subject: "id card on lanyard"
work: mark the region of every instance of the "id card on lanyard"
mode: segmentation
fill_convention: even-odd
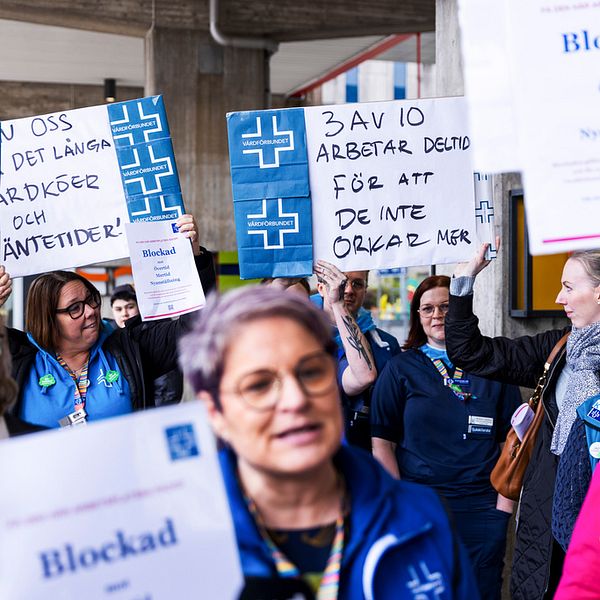
[[[87,393],[87,389],[90,383],[88,377],[89,357],[78,375],[70,369],[62,357],[57,354],[57,359],[59,363],[69,374],[75,383],[74,402],[74,411],[59,420],[60,427],[73,427],[87,424],[87,414],[85,407]]]
[[[447,367],[441,359],[431,359],[434,365],[442,377],[444,382],[444,386],[448,387],[460,400],[464,402],[474,397],[468,390],[470,386],[470,380],[463,377],[464,373],[463,370],[457,367],[454,372],[453,377],[450,378]]]

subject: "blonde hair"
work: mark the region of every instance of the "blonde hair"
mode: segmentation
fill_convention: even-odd
[[[590,250],[588,251],[578,251],[573,253],[569,258],[572,259],[577,260],[581,263],[595,288],[600,285],[600,250]]]

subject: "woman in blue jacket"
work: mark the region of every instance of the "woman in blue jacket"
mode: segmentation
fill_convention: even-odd
[[[508,520],[512,509],[512,502],[499,496],[492,487],[489,478],[510,425],[510,417],[521,401],[518,388],[473,376],[453,367],[445,350],[445,316],[448,310],[450,278],[446,276],[433,276],[424,280],[415,291],[411,304],[410,329],[404,353],[392,359],[380,375],[374,391],[372,406],[373,454],[395,477],[432,486],[445,499],[453,514],[458,533],[472,560],[481,596],[487,600],[499,599],[501,594],[503,561]]]
[[[192,317],[186,315],[177,320],[163,320],[142,326],[139,317],[130,318],[125,327],[114,330],[101,320],[101,295],[90,282],[73,271],[54,271],[38,276],[30,286],[27,297],[26,332],[10,328],[7,331],[12,362],[12,374],[18,385],[18,396],[10,411],[11,416],[36,426],[50,428],[78,426],[93,421],[154,407],[153,379],[177,366],[177,337]],[[190,239],[196,265],[205,291],[214,285],[215,277],[211,255],[199,245],[196,223],[192,215],[181,215],[177,221],[180,233]],[[0,265],[0,307],[11,293],[11,279]]]
[[[479,597],[467,559],[450,526],[447,516],[436,494],[423,487],[393,480],[366,452],[341,445],[343,421],[336,379],[335,346],[322,312],[300,296],[263,287],[238,289],[219,298],[212,295],[192,331],[180,342],[180,362],[198,397],[205,403],[211,425],[225,446],[220,455],[246,586],[263,586],[263,594],[270,598],[283,581],[323,600],[446,598],[472,599]]]

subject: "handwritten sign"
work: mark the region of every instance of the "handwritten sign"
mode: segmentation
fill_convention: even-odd
[[[474,209],[473,174],[470,161],[471,140],[467,134],[466,117],[463,98],[443,99],[305,108],[312,204],[315,258],[324,259],[335,264],[343,270],[382,269],[403,266],[437,264],[464,260],[472,254],[477,242]]]
[[[0,126],[0,261],[14,277],[126,257],[127,247],[124,225],[128,221],[174,219],[182,213],[181,192],[162,98],[158,96],[104,106],[98,106],[3,122]]]
[[[53,598],[128,599],[212,598],[235,599],[243,584],[232,521],[216,454],[215,443],[198,401],[180,405],[103,421],[68,431],[46,432],[0,442],[0,477],[3,482],[3,492],[0,496],[0,597],[39,600]],[[48,464],[64,465],[65,457],[85,456],[84,472],[75,468],[48,468]]]
[[[138,306],[143,320],[152,320],[179,316],[199,309],[206,303],[189,240],[179,233],[172,222],[157,222],[155,223],[132,223],[126,225],[127,235],[130,251],[131,264],[136,285],[136,294]]]
[[[310,274],[313,260],[324,259],[345,270],[381,269],[462,261],[470,257],[479,240],[475,214],[473,175],[470,159],[471,140],[467,130],[464,99],[460,98],[354,104],[293,109],[294,119],[290,118],[290,109],[230,114],[228,118],[236,224],[242,276],[301,276]],[[295,261],[299,248],[306,250],[308,235],[312,241],[312,260]],[[307,205],[311,207],[312,219],[305,214]],[[268,136],[264,123],[270,120]],[[283,263],[288,267],[285,273],[280,269]]]

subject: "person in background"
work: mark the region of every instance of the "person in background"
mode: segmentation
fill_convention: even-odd
[[[279,289],[282,289],[291,291],[306,295],[306,297],[310,296],[310,287],[307,278],[294,278],[281,277],[277,278],[264,278],[260,283],[264,285],[269,285]]]
[[[175,321],[168,320],[140,326],[139,316],[129,319],[124,328],[111,329],[100,318],[101,295],[90,282],[76,273],[68,271],[55,271],[38,276],[28,289],[25,332],[7,329],[12,360],[12,373],[19,386],[19,396],[10,413],[26,422],[50,428],[74,426],[155,406],[151,382],[157,377],[177,367],[177,337],[189,324],[193,317],[186,315]],[[196,224],[192,215],[183,215],[176,221],[181,233],[190,239],[203,287],[207,291],[215,284],[215,273],[211,255],[199,245]],[[11,289],[10,277],[0,266],[0,305],[6,301]]]
[[[558,354],[549,369],[543,398],[544,416],[524,478],[519,507],[511,582],[512,600],[536,600],[553,598],[561,574],[564,555],[573,527],[591,478],[590,449],[587,442],[584,421],[577,418],[577,409],[600,392],[600,251],[574,252],[565,263],[556,303],[563,306],[572,326],[513,339],[483,336],[478,327],[478,319],[473,313],[473,286],[476,275],[490,263],[484,259],[488,245],[484,244],[469,262],[457,266],[450,288],[450,309],[446,319],[446,334],[448,353],[453,362],[471,373],[513,384],[534,387],[543,371],[546,360],[557,343],[565,334],[569,333],[566,350]]]
[[[18,387],[11,375],[11,360],[6,329],[2,318],[0,316],[0,441],[9,437],[37,431],[44,429],[23,422],[9,413],[10,408],[12,407],[17,398],[18,392]]]
[[[176,368],[155,379],[152,383],[155,407],[178,403],[181,401],[183,393],[183,377],[178,368]],[[123,284],[115,288],[110,300],[112,312],[116,325],[121,328],[124,328],[127,320],[140,314],[135,289],[131,284]],[[151,326],[146,323],[141,323],[139,327],[146,327]]]
[[[389,359],[400,353],[400,347],[395,337],[376,327],[370,312],[362,308],[368,285],[368,271],[354,271],[343,273],[337,267],[320,259],[315,265],[314,270],[318,280],[317,289],[319,293],[311,296],[311,300],[325,311],[334,329],[334,335],[338,348],[338,381],[342,394],[342,404],[344,411],[345,430],[347,442],[371,452],[370,414],[371,392],[378,375]]]
[[[297,585],[298,596],[291,592],[284,597],[311,597],[298,588],[310,589],[318,598],[398,600],[432,597],[473,600],[479,597],[464,550],[457,541],[440,500],[432,490],[393,479],[366,453],[341,443],[343,425],[336,376],[336,346],[332,339],[330,327],[321,311],[296,294],[290,294],[264,286],[238,288],[220,297],[212,294],[190,333],[180,341],[180,363],[198,398],[205,404],[210,424],[223,444],[219,456],[239,549],[242,570],[248,585],[264,582],[264,594],[253,597],[270,598],[283,579]]]
[[[132,284],[127,283],[115,287],[111,296],[110,301],[112,313],[117,327],[121,328],[125,327],[125,322],[130,318],[139,314],[139,309],[137,301],[137,296],[134,288]]]
[[[522,401],[518,388],[477,377],[454,367],[446,352],[445,317],[449,307],[450,278],[446,276],[431,276],[422,281],[415,291],[411,302],[409,334],[402,355],[392,358],[379,376],[372,397],[371,423],[373,438],[373,454],[394,477],[431,486],[444,498],[453,515],[457,531],[471,559],[481,597],[487,600],[500,600],[507,527],[514,503],[496,493],[490,482],[490,474],[498,459],[501,445],[505,440],[512,414]]]

